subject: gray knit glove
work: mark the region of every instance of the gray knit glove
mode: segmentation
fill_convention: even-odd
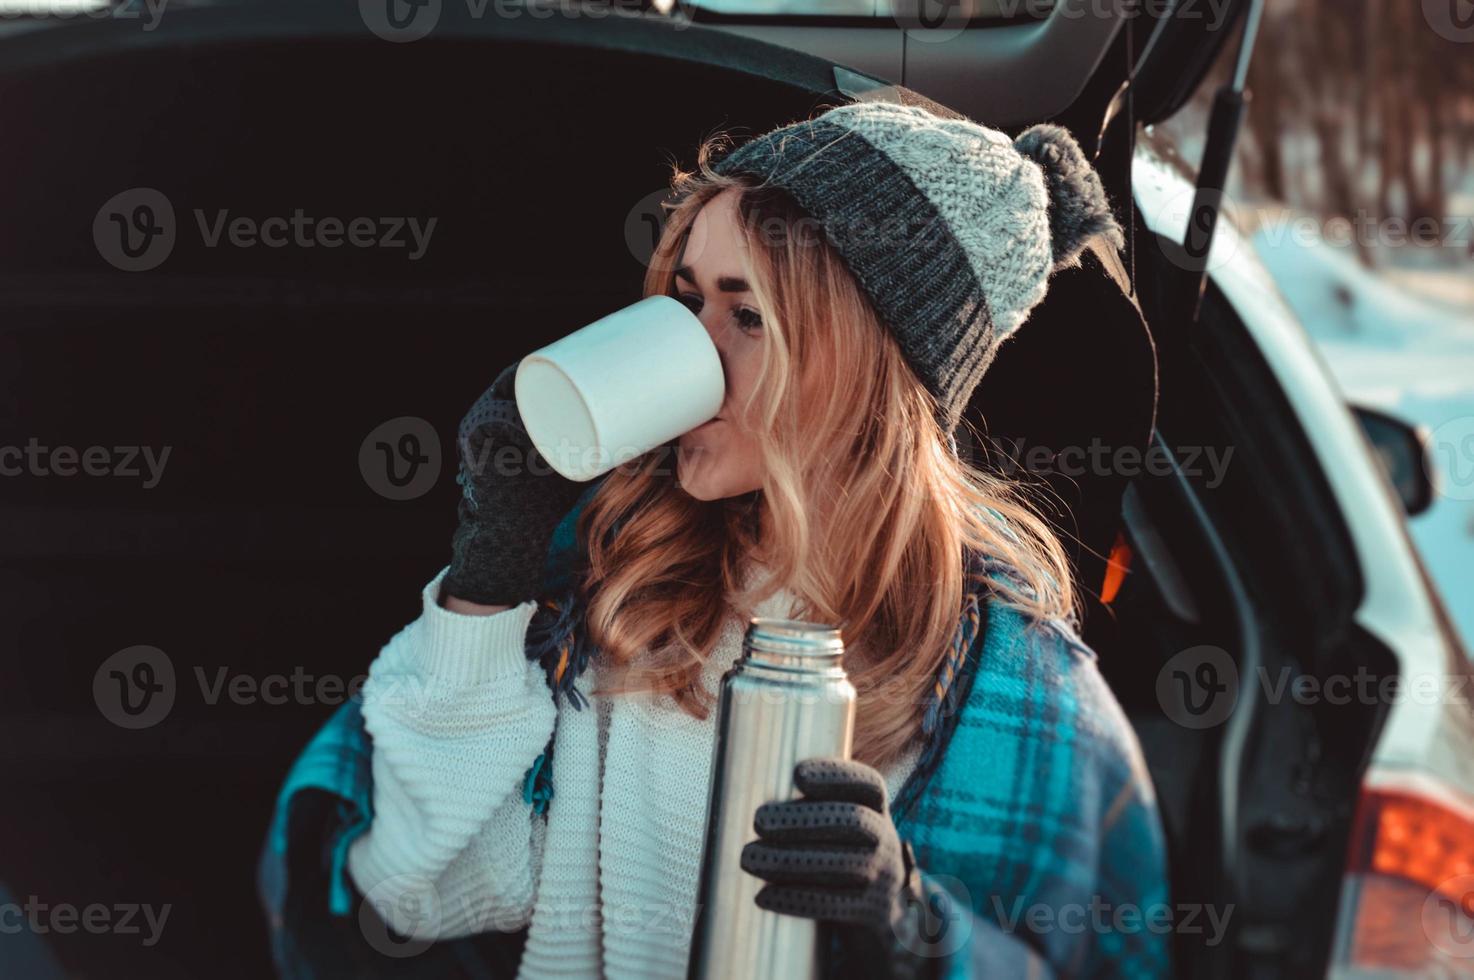
[[[540,587],[548,549],[556,527],[576,503],[587,485],[566,479],[551,468],[529,440],[515,402],[513,383],[518,361],[506,367],[461,421],[458,433],[459,470],[457,480],[463,491],[458,507],[459,523],[452,539],[453,557],[441,593],[486,605],[514,605],[535,596]]]
[[[835,975],[881,978],[933,978],[941,975],[942,959],[917,952],[926,912],[921,880],[909,842],[901,842],[889,812],[886,782],[879,770],[858,761],[835,758],[813,758],[800,761],[794,769],[794,783],[803,799],[762,804],[755,812],[754,829],[760,838],[743,846],[740,864],[745,871],[769,882],[756,894],[756,905],[767,910],[819,920],[829,930],[847,967]]]

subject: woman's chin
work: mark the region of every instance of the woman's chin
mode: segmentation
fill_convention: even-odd
[[[682,482],[678,486],[694,499],[706,502],[719,499],[720,495],[705,492],[698,487],[693,487]]]
[[[734,454],[732,445],[724,443],[713,446],[711,441],[698,438],[683,438],[677,442],[676,459],[676,483],[692,497],[699,500],[710,501],[735,497],[761,488],[762,480],[752,475],[752,468],[742,465],[745,458],[739,451]]]
[[[714,500],[717,496],[709,476],[709,467],[701,463],[693,462],[689,455],[682,453],[678,458],[676,481],[678,486],[695,499],[702,500]]]
[[[711,450],[701,443],[678,443],[676,482],[686,492],[695,499],[706,501],[718,499],[722,496],[720,482],[715,477]]]

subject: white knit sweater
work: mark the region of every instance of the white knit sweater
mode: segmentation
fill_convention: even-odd
[[[581,710],[555,705],[541,667],[524,656],[526,632],[536,606],[532,600],[487,617],[450,613],[437,602],[444,570],[422,590],[423,613],[388,642],[374,662],[362,691],[364,724],[373,739],[373,822],[348,852],[348,871],[361,892],[400,936],[431,940],[530,926],[518,977],[684,978],[694,918],[715,728],[715,710],[704,721],[693,718],[666,695],[592,696],[600,669],[596,657],[576,686],[591,703]],[[523,799],[523,777],[555,731],[552,799],[544,822]],[[717,693],[722,675],[740,655],[745,621],[730,615],[702,676],[709,691]],[[919,744],[885,773],[893,798],[915,765]],[[794,596],[784,589],[759,605],[756,616],[787,616]]]

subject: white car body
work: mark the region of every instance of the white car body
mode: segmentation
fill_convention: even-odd
[[[1376,744],[1362,789],[1406,794],[1434,802],[1474,826],[1474,686],[1464,677],[1470,667],[1442,624],[1439,611],[1423,576],[1400,503],[1319,351],[1285,302],[1250,242],[1227,220],[1220,220],[1207,262],[1208,273],[1255,341],[1294,410],[1338,503],[1358,558],[1366,592],[1354,618],[1396,654],[1404,695],[1392,698],[1389,713]],[[1147,228],[1174,241],[1182,241],[1194,194],[1193,185],[1143,140],[1132,168],[1136,202]],[[1349,962],[1359,875],[1353,869],[1344,885],[1332,976],[1365,975]],[[1462,955],[1474,956],[1474,941]]]

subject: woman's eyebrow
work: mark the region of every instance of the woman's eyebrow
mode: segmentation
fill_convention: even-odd
[[[750,292],[750,285],[746,280],[740,277],[722,276],[717,279],[717,289],[722,292],[733,293]],[[683,266],[675,270],[675,277],[687,279],[692,285],[698,285],[688,266]]]

